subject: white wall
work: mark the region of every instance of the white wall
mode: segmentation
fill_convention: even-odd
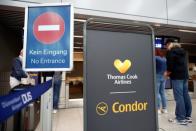
[[[124,19],[136,20],[141,21],[145,21],[161,23],[167,23],[166,18],[167,20],[166,1],[167,0],[63,0],[63,2],[71,1],[74,5],[75,9],[75,12],[81,14],[85,14],[99,16],[110,17]]]
[[[64,2],[70,2],[74,4],[75,9],[75,13],[80,14],[90,15],[94,16],[98,16],[114,18],[130,20],[142,21],[174,25],[180,25],[185,26],[196,27],[196,0],[21,0],[24,1],[43,3],[48,3],[55,2],[53,3]],[[18,2],[14,1],[10,0],[6,0],[9,5],[10,3],[15,2],[15,5],[20,6],[27,5],[27,2]],[[5,1],[5,0],[1,0],[0,2],[0,4],[4,2],[1,2],[1,1]]]
[[[168,6],[168,24],[181,25],[190,25],[195,26],[196,22],[196,0],[167,0]]]
[[[30,3],[28,4],[39,3],[50,3],[55,2],[53,3],[64,2],[72,2],[75,8],[74,12],[78,14],[83,14],[88,15],[114,18],[132,20],[143,21],[159,23],[167,24],[166,0],[23,0],[22,1],[20,0],[13,1],[11,0],[7,0],[6,3],[13,6],[16,5],[16,6],[25,7],[25,5],[29,5],[25,2],[24,1],[28,1]]]
[[[23,1],[34,3],[50,3],[61,2],[63,0],[14,0],[16,1],[20,1],[25,2]]]

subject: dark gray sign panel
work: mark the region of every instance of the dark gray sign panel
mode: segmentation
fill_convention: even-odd
[[[127,33],[114,32],[90,30],[87,30],[86,49],[86,54],[85,59],[86,63],[85,68],[85,79],[86,77],[85,83],[86,87],[85,94],[85,131],[157,131],[157,120],[155,104],[155,93],[153,59],[153,51],[152,36],[150,35]]]

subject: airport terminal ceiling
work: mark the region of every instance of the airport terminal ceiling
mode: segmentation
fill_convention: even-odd
[[[190,43],[186,45],[192,48],[189,49],[196,50],[196,33],[196,28],[191,27],[183,27],[167,25],[163,25],[152,23],[150,23],[152,27],[153,27],[155,31],[155,35],[173,36],[178,37],[180,38],[180,42],[183,43]],[[24,19],[24,9],[25,8],[4,6],[0,5],[0,25],[9,30],[13,32],[20,37],[23,33]],[[112,31],[129,32],[133,32],[148,33],[149,31],[145,28],[138,26],[132,25],[134,26],[130,26],[118,24],[96,22],[90,25],[90,27],[94,29],[104,29]],[[83,24],[86,18],[87,19],[92,17],[90,16],[85,16],[77,14],[75,15],[74,30],[74,50],[77,51],[82,51],[83,43]],[[186,30],[190,30],[195,32],[189,32],[189,34]],[[186,32],[182,32],[184,29]],[[178,31],[181,29],[182,31]]]

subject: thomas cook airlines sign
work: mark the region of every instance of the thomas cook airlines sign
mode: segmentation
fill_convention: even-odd
[[[73,8],[70,4],[66,5],[57,5],[31,6],[26,8],[25,24],[24,45],[24,68],[28,71],[64,71],[71,70],[73,65]]]
[[[153,46],[152,42],[151,35],[138,34],[132,33],[128,33],[114,32],[94,30],[90,30],[90,25],[87,31],[86,48],[86,54],[85,58],[86,62],[85,83],[86,87],[85,88],[85,122],[85,131],[157,131],[157,119],[156,115],[155,92],[154,76],[153,61]]]

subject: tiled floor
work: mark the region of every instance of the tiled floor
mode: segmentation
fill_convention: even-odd
[[[168,121],[169,118],[173,118],[175,117],[174,113],[175,109],[175,102],[173,101],[169,101],[168,104],[168,109],[169,113],[167,114],[163,114],[159,115],[158,120],[159,118],[159,127],[164,129],[166,131],[196,131],[196,107],[195,109],[196,105],[196,99],[192,99],[192,103],[193,111],[192,113],[193,123],[187,125],[189,126],[186,126],[170,123]]]
[[[71,109],[67,109],[59,110],[59,112],[52,117],[54,117],[53,122],[53,131],[83,131],[83,109],[81,108],[73,108]]]
[[[53,131],[83,131],[83,109],[81,108],[74,108],[70,109],[60,109],[58,113],[53,115]],[[192,115],[193,119],[193,123],[188,125],[189,126],[184,126],[176,124],[170,123],[168,121],[169,118],[174,118],[175,116],[174,117],[175,102],[173,101],[169,101],[168,104],[168,109],[169,113],[167,114],[162,114],[158,116],[159,122],[160,131],[196,131],[196,108],[195,110],[196,104],[196,99],[193,99],[192,101],[193,107],[193,111]]]

